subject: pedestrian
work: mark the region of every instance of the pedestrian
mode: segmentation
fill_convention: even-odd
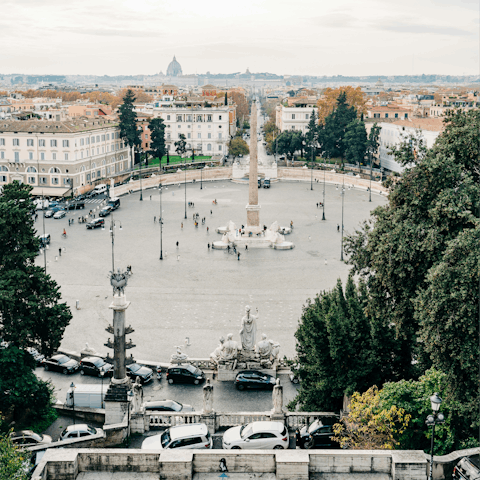
[[[127,265],[127,272],[128,274],[132,274],[132,270],[131,265]]]
[[[237,257],[238,262],[240,259],[240,252],[238,252]]]
[[[156,216],[154,216],[154,223],[156,223]]]
[[[245,250],[248,251],[248,245],[245,245]]]
[[[181,224],[181,229],[183,229],[183,221]]]
[[[210,243],[208,243],[208,249],[210,249]]]
[[[179,243],[177,240],[176,245],[177,249],[179,247]]]
[[[209,227],[207,225],[207,234],[209,231]]]
[[[59,249],[59,256],[61,256],[61,251],[62,251],[60,247]]]
[[[325,265],[327,265],[327,259],[325,257]]]
[[[210,213],[213,214],[213,211],[211,210],[210,209]]]
[[[36,222],[38,218],[38,214],[35,214],[35,220]]]
[[[150,194],[150,202],[152,197]]]
[[[340,227],[338,223],[337,226],[337,233],[340,229]]]

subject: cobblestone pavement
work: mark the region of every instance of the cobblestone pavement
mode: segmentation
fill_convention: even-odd
[[[240,322],[246,303],[259,310],[258,337],[264,332],[281,345],[281,355],[293,356],[295,350],[294,335],[303,305],[320,291],[332,288],[339,277],[345,282],[350,267],[340,261],[340,235],[336,225],[341,223],[341,192],[332,185],[326,185],[326,221],[322,222],[322,210],[315,205],[322,200],[322,184],[315,183],[311,192],[309,183],[280,182],[259,191],[260,215],[261,222],[269,225],[276,220],[285,227],[294,221],[294,232],[286,238],[295,243],[295,249],[288,251],[265,249],[242,251],[240,259],[221,251],[208,249],[206,245],[220,238],[214,229],[232,220],[239,226],[246,221],[245,207],[248,196],[248,186],[221,181],[187,185],[187,201],[194,203],[194,208],[188,207],[185,221],[185,185],[168,187],[163,194],[163,250],[164,260],[160,262],[159,190],[144,190],[142,203],[137,193],[121,198],[121,207],[106,220],[106,229],[87,230],[83,224],[68,225],[68,218],[78,219],[78,212],[69,212],[63,220],[45,219],[46,232],[51,234],[52,242],[47,254],[48,272],[61,286],[62,298],[72,307],[73,319],[65,332],[62,348],[79,352],[87,343],[103,355],[108,350],[103,345],[109,336],[105,329],[112,320],[111,302],[112,290],[109,284],[109,272],[112,268],[112,240],[109,234],[110,221],[115,219],[115,268],[124,268],[130,264],[133,272],[126,290],[127,299],[132,302],[126,313],[127,321],[136,331],[130,336],[137,347],[131,351],[137,359],[167,363],[176,345],[184,345],[188,336],[191,345],[184,349],[191,358],[207,358],[217,345],[219,336],[232,333],[237,341]],[[385,203],[385,198],[375,195],[369,204],[367,191],[346,189],[344,223],[346,232],[353,232],[362,220],[367,218],[370,210]],[[205,225],[194,226],[192,215],[197,212],[206,219]],[[40,217],[36,226],[42,234],[42,223]],[[55,261],[59,248],[65,248],[61,256]],[[64,227],[69,238],[60,238]],[[43,266],[43,256],[38,256],[37,263]],[[93,204],[84,211],[100,207]],[[77,299],[81,309],[74,308]]]

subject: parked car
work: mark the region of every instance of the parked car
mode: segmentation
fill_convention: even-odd
[[[45,359],[45,356],[43,355],[34,348],[33,347],[29,347],[28,349],[27,347],[27,352],[31,354],[35,361],[37,366],[43,363]]]
[[[52,437],[48,435],[37,434],[31,430],[21,430],[23,431],[11,432],[11,439],[14,444],[25,446],[35,446],[44,444],[48,444],[52,442]]]
[[[113,198],[109,200],[107,204],[109,206],[114,210],[118,209],[120,206],[120,199],[118,198]]]
[[[94,376],[101,377],[101,371],[104,377],[113,377],[113,365],[104,361],[101,357],[84,357],[80,362],[79,370],[82,375],[86,375],[85,374]]]
[[[86,196],[83,194],[82,194],[78,195],[78,196],[74,198],[74,201],[79,202],[85,200]]]
[[[289,444],[289,437],[287,429],[282,422],[266,421],[259,421],[244,425],[230,428],[223,434],[222,445],[224,449],[287,449]]]
[[[152,450],[175,449],[212,449],[213,443],[210,434],[206,425],[200,423],[196,424],[181,425],[170,427],[161,434],[148,437],[142,443],[141,449]]]
[[[105,221],[103,218],[97,218],[99,219],[94,219],[90,222],[86,224],[86,228],[89,229],[94,229],[100,227],[104,225]]]
[[[65,217],[66,216],[66,212],[63,210],[59,210],[61,211],[57,211],[53,216],[54,219],[60,219]]]
[[[166,377],[169,384],[178,383],[192,383],[196,385],[204,382],[206,378],[204,372],[190,364],[184,365],[170,365],[167,370]]]
[[[326,448],[340,448],[339,444],[331,439],[334,435],[333,428],[333,424],[337,423],[338,419],[333,417],[326,417],[328,418],[317,419],[308,426],[305,426],[299,430],[296,431],[296,445],[303,449]]]
[[[275,377],[258,371],[252,370],[239,372],[236,376],[235,381],[235,385],[238,390],[251,389],[273,389],[276,381]]]
[[[69,203],[67,207],[68,210],[74,210],[85,209],[85,202],[83,201],[74,201],[76,202]]]
[[[146,411],[153,411],[164,412],[162,411],[171,412],[169,411],[176,412],[194,412],[194,408],[190,405],[184,404],[171,400],[163,400],[159,401],[152,401],[144,403],[144,407]]]
[[[95,197],[97,194],[98,193],[94,190],[91,191],[86,194],[86,197],[87,199]]]
[[[480,478],[480,454],[465,457],[460,460],[454,468],[453,473],[453,479],[468,480],[472,480]]]
[[[56,213],[60,211],[64,211],[65,209],[65,207],[60,205],[58,205],[51,208],[50,209],[55,213]]]
[[[44,212],[44,216],[45,218],[49,218],[53,217],[53,215],[57,212],[55,212],[52,210],[47,210]]]
[[[64,374],[73,373],[79,368],[79,364],[76,360],[72,359],[66,355],[62,354],[57,354],[48,359],[44,360],[44,366],[45,370],[59,371]]]
[[[99,215],[101,217],[105,217],[109,215],[113,210],[113,208],[112,207],[107,205],[108,206],[106,206],[100,210]]]
[[[134,364],[127,365],[126,369],[127,371],[127,375],[135,382],[137,377],[140,378],[141,383],[144,384],[152,380],[153,378],[153,370],[147,367],[140,365],[136,363],[132,363]]]
[[[40,241],[40,247],[43,247],[49,244],[50,244],[51,238],[50,234],[43,234],[39,237]]]
[[[77,425],[71,425],[64,429],[60,436],[61,440],[73,439],[81,437],[86,437],[94,435],[98,433],[102,433],[103,429],[91,427],[86,424],[79,424]]]

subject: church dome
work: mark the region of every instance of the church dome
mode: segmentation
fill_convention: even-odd
[[[172,61],[169,65],[167,71],[167,76],[177,76],[182,75],[182,70],[181,66],[176,60],[175,55]]]

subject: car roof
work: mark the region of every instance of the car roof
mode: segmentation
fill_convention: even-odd
[[[246,370],[238,373],[237,375],[248,374],[254,374],[262,376],[271,376],[271,375],[264,373],[260,371],[254,370]]]
[[[206,435],[208,431],[207,425],[200,423],[194,424],[182,425],[174,426],[169,428],[170,436],[172,440],[187,437],[194,435]]]
[[[68,432],[80,430],[86,430],[90,427],[86,424],[77,424],[75,425],[71,425],[67,427],[67,430]]]
[[[102,360],[102,358],[93,356],[91,357],[86,357],[81,360],[81,362],[90,362],[94,363],[99,360]]]
[[[285,427],[285,425],[281,422],[261,421],[257,421],[259,422],[253,422],[249,424],[251,426],[254,433],[259,432],[281,432]]]

